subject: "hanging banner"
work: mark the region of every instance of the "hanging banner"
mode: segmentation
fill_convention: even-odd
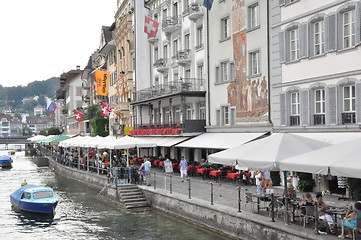
[[[106,71],[96,70],[95,73],[96,92],[96,94],[103,96],[107,96],[108,95],[108,91],[109,83],[110,72]]]

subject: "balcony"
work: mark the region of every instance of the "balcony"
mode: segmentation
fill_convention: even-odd
[[[181,24],[181,17],[177,15],[176,16],[168,17],[164,18],[162,21],[162,28],[163,32],[167,33],[171,33],[175,31],[179,28],[180,28]]]
[[[176,134],[179,134],[184,133],[205,132],[206,120],[202,119],[196,119],[194,120],[186,120],[183,122],[166,123],[156,124],[150,124],[146,123],[141,125],[136,125],[136,129],[143,129],[145,130],[143,134],[137,134],[139,135],[175,135],[173,131],[169,130],[168,133],[160,130],[163,129],[180,129],[181,131]]]
[[[148,35],[148,42],[150,43],[154,43],[158,41],[159,40],[158,33],[159,35],[159,30],[155,37],[152,37]]]
[[[290,116],[290,126],[300,126],[300,116]]]
[[[123,102],[115,104],[113,110],[114,108],[114,112],[119,112],[130,111],[129,104],[128,102]]]
[[[203,18],[204,12],[204,7],[201,7],[201,5],[197,3],[191,3],[188,7],[188,17],[191,21],[195,21],[199,19],[199,18]]]
[[[182,49],[184,50],[179,50],[176,55],[171,58],[179,64],[189,64],[191,61],[190,49]]]
[[[159,97],[185,92],[205,92],[204,88],[203,79],[189,78],[187,79],[183,79],[175,81],[173,81],[162,84],[149,88],[144,89],[136,92],[135,95],[135,102],[142,101]]]
[[[157,59],[153,65],[156,69],[157,67],[157,71],[160,72],[168,71],[169,67],[168,60],[167,58],[159,58],[161,59]]]

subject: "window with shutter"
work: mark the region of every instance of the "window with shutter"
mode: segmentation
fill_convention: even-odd
[[[290,92],[291,103],[290,126],[299,126],[300,124],[300,101],[299,92],[292,92],[291,94]]]
[[[230,110],[230,125],[235,125],[236,115],[236,109],[235,107],[231,107]]]
[[[314,92],[314,98],[313,96],[314,102],[314,113],[313,117],[314,125],[324,125],[325,123],[325,90],[323,89],[316,89]]]
[[[355,11],[354,9],[343,13],[342,13],[341,17],[342,17],[341,21],[342,21],[341,29],[340,29],[342,33],[342,48],[347,48],[355,46],[355,40],[356,34],[355,36],[356,31],[355,18]]]
[[[298,28],[293,29],[289,30],[289,49],[290,49],[289,54],[290,58],[289,56],[290,61],[294,61],[298,59],[299,57],[299,41]]]
[[[313,48],[313,52],[315,56],[324,54],[325,50],[325,41],[324,20],[319,20],[321,21],[314,22],[313,25],[313,33],[312,31],[313,37],[313,45],[310,46]]]

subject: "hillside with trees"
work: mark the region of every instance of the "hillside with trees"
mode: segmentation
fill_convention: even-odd
[[[24,110],[23,108],[28,106],[23,106],[22,100],[27,97],[39,96],[39,100],[32,103],[27,103],[23,105],[29,105],[33,106],[38,104],[43,106],[46,104],[45,97],[54,98],[56,90],[60,87],[60,82],[59,77],[54,77],[44,81],[35,81],[30,83],[26,86],[4,87],[0,84],[0,106],[8,105],[18,110]]]

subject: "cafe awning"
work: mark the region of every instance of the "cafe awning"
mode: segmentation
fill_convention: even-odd
[[[205,133],[186,141],[181,143],[175,146],[177,147],[192,148],[217,149],[226,149],[241,145],[264,135],[266,133]]]
[[[308,152],[329,146],[330,144],[323,142],[288,133],[273,133],[272,135],[249,143],[225,150],[208,156],[209,163],[214,163],[226,165],[237,165],[239,166],[257,170],[279,170],[279,163],[285,159]]]
[[[163,136],[161,137],[136,137],[137,139],[141,139],[147,141],[153,142],[157,144],[157,146],[166,147],[170,147],[189,139],[189,137],[175,136],[177,137],[171,136]]]
[[[334,144],[338,144],[361,138],[361,132],[304,132],[302,133],[293,133],[293,134],[309,138],[316,140],[325,142],[334,145]]]
[[[280,163],[280,169],[286,170],[290,170],[302,172],[317,173],[325,175],[330,174],[334,176],[339,176],[357,178],[361,178],[360,171],[361,173],[361,162],[360,158],[361,152],[361,138],[360,138],[323,148],[316,151],[306,153],[286,159]]]

